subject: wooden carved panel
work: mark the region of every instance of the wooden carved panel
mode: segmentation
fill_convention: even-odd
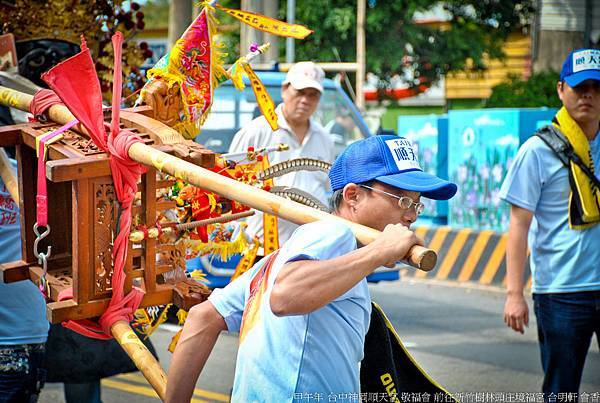
[[[61,139],[61,143],[66,145],[72,148],[81,153],[85,156],[94,155],[103,153],[103,151],[99,149],[91,139],[88,139],[72,131],[66,131],[62,140]]]
[[[116,231],[118,215],[118,203],[114,186],[110,183],[94,183],[94,218],[93,222],[94,226],[94,236],[93,240],[94,246],[94,292],[95,296],[100,296],[108,293],[112,290],[111,286],[113,265],[112,258],[113,243],[116,236]]]
[[[157,265],[157,275],[162,273],[164,281],[167,283],[173,284],[186,278],[185,272],[186,266],[186,248],[184,242],[177,242],[179,243],[162,245],[159,251]]]

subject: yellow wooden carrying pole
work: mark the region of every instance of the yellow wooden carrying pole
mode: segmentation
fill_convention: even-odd
[[[379,231],[309,207],[226,177],[218,174],[155,149],[142,143],[135,143],[130,148],[128,153],[131,159],[144,165],[154,167],[159,170],[194,185],[242,203],[261,211],[272,214],[298,224],[303,224],[324,219],[333,219],[343,223],[350,227],[359,242],[364,245],[370,243],[380,235]],[[434,268],[438,258],[434,251],[420,246],[414,246],[405,259],[406,263],[427,272]],[[16,107],[27,111],[33,96],[28,95],[0,86],[0,104]],[[75,119],[68,109],[62,105],[51,106],[47,115],[54,121],[60,124],[64,124]]]
[[[113,336],[125,351],[145,377],[163,402],[166,395],[166,390],[167,378],[165,373],[158,362],[134,332],[129,324],[123,321],[117,321],[111,328],[111,332]]]

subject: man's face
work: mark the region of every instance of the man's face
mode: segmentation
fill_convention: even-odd
[[[586,80],[575,87],[571,87],[565,82],[559,82],[557,85],[558,94],[560,99],[572,118],[580,124],[594,123],[597,124],[600,120],[600,81],[594,80]]]
[[[416,221],[417,215],[414,204],[409,209],[403,209],[399,206],[397,198],[375,191],[359,187],[357,191],[361,193],[355,206],[356,222],[381,231],[389,224],[401,224],[408,228]],[[415,202],[420,202],[420,193],[411,191],[401,190],[379,182],[375,182],[371,187],[401,197],[408,197]]]
[[[282,97],[284,104],[284,110],[286,119],[296,122],[301,122],[308,121],[309,119],[315,111],[321,96],[321,94],[317,89],[311,88],[307,88],[299,90],[294,88],[289,84],[287,84],[282,87]]]

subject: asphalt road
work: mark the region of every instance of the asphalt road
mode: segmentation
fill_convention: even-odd
[[[463,401],[506,401],[518,398],[532,398],[540,391],[542,379],[534,317],[524,335],[516,333],[506,327],[502,321],[504,294],[499,290],[459,286],[446,283],[420,282],[405,280],[400,282],[384,283],[370,286],[373,300],[381,305],[411,353],[430,376]],[[222,334],[197,384],[194,401],[226,402],[233,380],[237,339],[235,335]],[[155,394],[138,372],[103,380],[102,397],[104,403],[123,402],[133,403],[156,401]],[[587,393],[590,401],[600,401],[600,353],[597,341],[593,341],[587,360],[580,393]],[[152,339],[160,355],[162,366],[167,368],[170,356],[166,349],[174,331],[168,327],[157,330]],[[59,403],[63,401],[61,385],[50,384],[43,390],[40,403]],[[475,400],[480,392],[493,392],[482,400]],[[522,395],[512,395],[518,392]]]

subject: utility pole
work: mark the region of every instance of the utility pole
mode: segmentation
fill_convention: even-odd
[[[355,103],[359,110],[364,110],[365,103],[363,86],[365,77],[365,50],[366,46],[365,41],[365,26],[366,4],[366,0],[357,0],[357,28],[356,59],[357,63],[356,78],[356,96]]]
[[[243,55],[249,52],[249,47],[253,42],[259,45],[269,42],[271,45],[267,51],[255,61],[259,63],[275,62],[279,61],[279,56],[278,37],[274,35],[268,34],[248,26],[245,24],[241,24],[240,35],[240,54]],[[275,18],[277,17],[278,9],[278,0],[242,0],[242,10],[256,13]]]
[[[192,0],[171,0],[169,10],[168,40],[169,50],[181,36],[183,33],[192,22]]]
[[[290,64],[295,62],[295,38],[286,38],[286,63],[290,63]],[[295,0],[287,0],[287,22],[291,24],[295,24]]]

